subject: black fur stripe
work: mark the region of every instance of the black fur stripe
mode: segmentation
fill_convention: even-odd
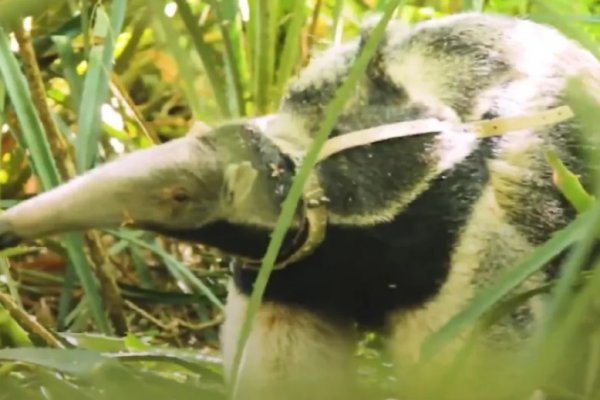
[[[452,253],[460,230],[468,219],[474,202],[478,199],[488,177],[485,160],[489,154],[487,143],[483,143],[469,158],[435,180],[431,188],[424,193],[393,221],[371,227],[353,227],[329,226],[325,241],[313,255],[282,270],[274,272],[266,290],[265,300],[300,306],[331,317],[352,320],[366,327],[381,327],[389,311],[419,306],[434,296],[447,278]],[[256,271],[236,268],[234,273],[235,283],[242,292],[248,294],[252,291]],[[241,232],[232,226],[229,236],[243,242],[248,239],[238,236]]]

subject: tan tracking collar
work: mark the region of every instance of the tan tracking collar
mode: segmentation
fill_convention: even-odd
[[[329,139],[322,148],[319,154],[318,161],[322,161],[332,155],[348,149],[396,138],[408,137],[421,134],[441,132],[454,126],[451,123],[432,118],[383,125],[363,130],[346,133]],[[280,269],[311,254],[324,241],[327,224],[327,199],[314,169],[305,185],[303,196],[303,215],[306,232],[304,240],[290,256],[275,265],[273,269]],[[530,129],[558,123],[572,118],[574,114],[568,106],[561,106],[547,110],[518,116],[503,117],[460,124],[458,128],[475,134],[479,137],[490,137],[524,129]],[[246,260],[245,267],[254,269],[260,267],[260,260]]]
[[[351,132],[329,139],[322,148],[317,159],[321,161],[332,155],[351,148],[361,146],[386,140],[442,131],[452,127],[451,123],[433,118],[408,121],[383,125],[358,131]],[[567,106],[560,106],[549,110],[511,117],[503,117],[460,124],[456,128],[474,133],[479,137],[488,137],[500,135],[513,131],[540,127],[561,122],[573,117],[575,113]]]

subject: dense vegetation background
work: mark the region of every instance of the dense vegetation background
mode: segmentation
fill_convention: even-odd
[[[392,10],[393,0],[206,0],[143,1],[137,0],[89,1],[0,0],[0,185],[2,209],[49,188],[119,154],[163,142],[185,133],[195,119],[213,125],[231,118],[264,114],[275,108],[287,81],[316,51],[356,34],[365,16]],[[0,361],[0,399],[125,398],[134,394],[142,398],[223,398],[217,337],[228,273],[226,256],[206,248],[178,242],[147,233],[122,229],[56,237],[0,252]],[[435,352],[469,323],[519,303],[500,301],[505,293],[543,265],[545,259],[578,242],[566,264],[568,271],[557,284],[548,287],[554,309],[539,339],[521,360],[532,366],[519,382],[492,382],[485,391],[515,387],[516,393],[529,393],[551,381],[552,375],[574,374],[571,386],[555,388],[561,398],[585,399],[600,398],[600,330],[591,313],[600,288],[598,275],[578,273],[597,231],[598,208],[592,198],[586,214],[486,292],[431,340],[428,352]],[[467,10],[482,10],[530,17],[556,25],[595,52],[600,35],[600,4],[592,0],[552,1],[494,0],[415,0],[402,2],[392,16],[410,23]],[[368,335],[356,354],[362,361],[365,385],[382,397],[394,381],[387,378],[387,364],[378,351],[376,336]],[[430,399],[453,392],[459,398],[486,398],[458,377],[467,353],[428,387]],[[589,356],[574,369],[575,349]],[[588,197],[574,185],[570,188],[572,198]],[[582,282],[590,283],[574,295],[568,288]],[[588,316],[583,337],[576,328]],[[597,117],[590,112],[591,127]]]

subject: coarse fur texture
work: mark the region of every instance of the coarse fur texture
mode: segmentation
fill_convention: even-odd
[[[472,13],[423,22],[411,28],[391,23],[361,82],[356,87],[330,136],[395,122],[434,117],[449,122],[447,130],[370,144],[334,154],[317,165],[316,170],[328,200],[328,225],[324,242],[309,256],[272,274],[242,364],[243,399],[352,399],[352,353],[355,334],[362,329],[374,329],[385,335],[399,368],[409,368],[418,358],[424,338],[444,324],[478,292],[574,218],[574,211],[553,185],[551,169],[544,159],[544,150],[555,150],[568,167],[588,182],[590,175],[585,163],[586,143],[577,119],[534,130],[526,129],[482,140],[458,127],[461,122],[520,115],[566,104],[570,78],[580,78],[591,91],[598,86],[600,66],[593,56],[552,28],[521,19]],[[228,253],[251,258],[262,257],[299,163],[320,123],[324,107],[346,77],[371,30],[367,27],[360,38],[320,53],[289,86],[277,114],[190,133],[188,137],[130,155],[5,212],[0,217],[0,247],[51,233],[119,224],[124,214],[139,226],[175,237],[210,244]],[[231,375],[232,362],[245,311],[258,272],[238,264],[234,267],[222,335],[227,375]],[[529,337],[539,317],[540,299],[536,297],[493,326],[485,340],[489,345],[510,348]],[[543,283],[556,270],[552,264],[519,287],[520,291]],[[300,224],[296,218],[281,253],[288,254]],[[104,207],[92,207],[102,198]]]
[[[324,244],[312,255],[287,269],[273,273],[265,295],[266,306],[302,307],[325,321],[339,321],[347,326],[354,323],[386,332],[398,366],[418,360],[420,346],[427,335],[439,328],[479,290],[522,259],[572,218],[574,212],[552,184],[551,170],[543,158],[544,150],[555,149],[570,168],[585,179],[588,175],[584,165],[584,138],[578,137],[577,120],[537,130],[524,130],[473,143],[459,132],[446,132],[374,144],[336,154],[317,167],[329,199],[329,226]],[[591,55],[553,29],[524,20],[479,14],[464,14],[422,23],[408,32],[402,27],[390,26],[364,80],[356,89],[331,136],[391,122],[433,117],[455,122],[515,115],[551,108],[566,103],[568,79],[574,77],[596,82],[600,69]],[[292,83],[280,109],[303,126],[305,136],[316,131],[324,106],[346,75],[364,40],[359,40],[325,51]],[[509,347],[529,337],[540,314],[541,300],[537,297],[491,328],[487,341],[494,346]],[[255,272],[239,268],[235,272],[235,285],[244,294],[250,294]],[[543,272],[531,278],[520,289],[529,289],[545,281]],[[264,132],[275,141],[285,141],[286,132],[275,128]],[[253,347],[252,354],[278,352],[267,342],[264,348]],[[291,375],[296,366],[292,360],[289,365]],[[226,325],[225,336],[234,328]],[[301,349],[307,344],[293,343]]]

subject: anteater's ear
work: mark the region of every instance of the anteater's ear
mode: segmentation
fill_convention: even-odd
[[[258,175],[258,171],[253,167],[249,161],[238,163],[228,165],[225,170],[225,182],[224,186],[225,194],[225,199],[228,205],[232,205],[234,207],[238,206],[245,201],[250,193]]]
[[[400,41],[410,33],[410,26],[399,20],[390,20],[384,33],[380,40],[367,68],[366,75],[371,82],[376,86],[379,93],[389,93],[395,96],[404,94],[401,88],[396,85],[388,75],[388,68],[389,58],[394,55],[389,53],[396,42]],[[374,29],[381,19],[383,15],[377,14],[364,18],[361,28],[359,48],[362,50],[370,37]]]
[[[209,132],[213,129],[207,124],[201,121],[197,121],[196,120],[190,128],[190,129],[187,133],[187,135],[192,136],[202,136]]]
[[[386,26],[386,31],[383,36],[382,41],[386,42],[388,37],[392,36],[396,39],[399,39],[405,36],[410,32],[411,26],[403,21],[398,19],[391,19]],[[373,13],[365,17],[361,23],[360,28],[360,33],[361,47],[363,46],[374,29],[383,17],[383,13]]]

